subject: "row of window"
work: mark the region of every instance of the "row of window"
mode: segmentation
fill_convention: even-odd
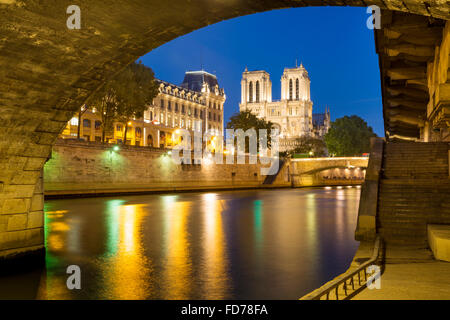
[[[214,113],[209,112],[208,117],[209,121],[216,121],[220,122],[221,120],[221,116]],[[88,119],[84,119],[83,122],[83,127],[86,128],[91,128],[91,125],[92,121]],[[100,130],[102,125],[102,122],[98,120],[94,121],[95,130]],[[73,125],[78,125],[78,121],[77,117],[72,119],[76,119],[76,121],[71,121],[72,126]],[[150,111],[150,120],[153,121],[154,119],[153,115],[153,111]],[[203,117],[203,111],[201,111],[200,115],[202,119]],[[196,118],[197,116],[196,111],[194,115]],[[117,125],[117,128],[121,127],[121,125]],[[117,129],[117,131],[121,131],[123,129]],[[184,118],[182,121],[184,122]],[[198,109],[194,110],[197,111],[197,110]],[[138,129],[140,128],[135,128]]]
[[[202,104],[205,104],[203,100],[198,97],[194,95],[192,95],[182,94],[182,93],[178,91],[173,93],[170,87],[165,87],[167,88],[160,90],[164,93],[176,96],[177,97],[195,102]]]
[[[294,100],[293,91],[293,82],[291,78],[289,81],[289,100]],[[295,87],[295,100],[299,100],[299,80],[297,77]]]
[[[172,111],[172,107],[173,108],[175,112],[179,112],[181,109],[181,113],[185,114],[186,113],[186,109],[184,104],[181,104],[181,106],[176,102],[172,104],[172,101],[168,100],[168,101],[161,99],[160,101],[160,105],[161,109],[165,109],[166,105],[166,101],[167,103],[167,109],[168,111]],[[221,106],[220,103],[215,103],[209,102],[209,108],[212,109],[221,110]],[[187,110],[188,115],[191,115],[192,112],[191,107],[188,107]],[[194,113],[196,117],[198,110],[194,108]]]
[[[92,121],[88,119],[84,119],[83,122],[83,127],[86,128],[91,128],[92,124]],[[97,120],[98,121],[94,121],[94,125],[96,130],[100,130],[102,125],[102,122]],[[71,119],[71,125],[76,126],[78,125],[78,118],[75,117]]]
[[[208,115],[208,120],[213,121],[219,121],[219,122],[221,121],[221,117],[220,115],[216,115],[216,113],[213,113],[213,115],[210,111]]]
[[[212,102],[214,103],[210,102],[209,103],[209,107],[210,109],[214,109],[221,110],[221,107],[220,103]]]
[[[258,103],[260,102],[260,85],[259,81],[255,81],[255,102]],[[295,81],[295,100],[299,100],[300,96],[299,95],[299,80],[298,77]],[[291,78],[289,81],[289,100],[294,100],[293,89],[293,82]],[[254,82],[250,81],[249,86],[249,91],[248,102],[253,102],[253,83]]]
[[[256,103],[260,102],[260,86],[259,81],[256,81],[256,85],[255,83],[256,88],[255,93],[256,97],[255,101]],[[249,102],[253,102],[253,82],[250,82],[249,85]]]
[[[221,120],[222,119],[220,114],[212,113],[211,111],[209,112],[208,113],[208,120],[211,121],[215,121],[220,122]],[[197,109],[194,109],[194,115],[192,115],[196,118],[205,119],[204,116],[204,112],[202,109],[198,115]],[[150,121],[153,121],[155,117],[153,111],[150,111],[149,115]],[[189,109],[188,115],[191,116],[190,110]],[[178,110],[175,110],[175,114],[177,111]],[[184,114],[184,112],[181,113]]]

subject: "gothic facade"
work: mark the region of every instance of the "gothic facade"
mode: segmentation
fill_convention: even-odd
[[[294,68],[285,68],[284,72],[281,78],[281,99],[277,101],[272,100],[272,83],[270,79],[270,74],[263,70],[257,71],[249,71],[246,69],[243,74],[241,84],[241,96],[240,111],[250,111],[257,116],[273,123],[280,133],[280,151],[284,151],[295,148],[298,138],[305,136],[321,138],[328,130],[330,126],[330,114],[328,108],[324,114],[313,115],[313,105],[310,94],[310,79],[307,71],[302,64]]]

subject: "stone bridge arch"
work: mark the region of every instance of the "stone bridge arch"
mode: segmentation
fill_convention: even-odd
[[[449,12],[447,0],[274,0],[270,1],[256,0],[202,0],[191,2],[176,0],[170,2],[151,0],[118,0],[111,2],[92,0],[69,1],[9,0],[0,0],[0,253],[0,257],[43,248],[43,221],[41,169],[49,155],[56,138],[78,107],[101,85],[128,64],[155,48],[177,37],[213,23],[239,16],[275,9],[310,6],[366,6],[374,4],[383,9],[413,13],[448,20]],[[68,30],[66,8],[77,3],[81,9],[81,30]]]
[[[296,159],[291,159],[290,166],[292,171],[291,175],[294,186],[347,185],[361,184],[364,176],[364,171],[368,166],[369,157],[340,157],[338,158],[318,158]],[[332,178],[323,177],[320,175],[327,172],[332,176],[338,175],[332,180],[327,180]],[[348,181],[343,181],[348,178],[339,178],[343,176],[354,176]],[[356,176],[360,177],[356,181],[354,177]],[[333,170],[339,171],[335,173]]]

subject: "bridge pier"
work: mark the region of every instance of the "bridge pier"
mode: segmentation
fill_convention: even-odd
[[[0,207],[0,259],[4,260],[19,257],[25,253],[36,252],[41,252],[44,248],[44,197],[43,174],[43,169],[25,172],[21,177],[14,177],[9,184],[1,183],[3,189],[1,194]],[[37,183],[29,184],[35,179],[37,179]]]

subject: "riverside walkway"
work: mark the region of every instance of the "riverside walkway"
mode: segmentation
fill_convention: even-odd
[[[429,249],[412,246],[390,246],[386,247],[384,270],[381,277],[381,288],[370,290],[366,288],[354,297],[353,300],[446,300],[450,299],[450,263],[435,260],[432,253]]]

